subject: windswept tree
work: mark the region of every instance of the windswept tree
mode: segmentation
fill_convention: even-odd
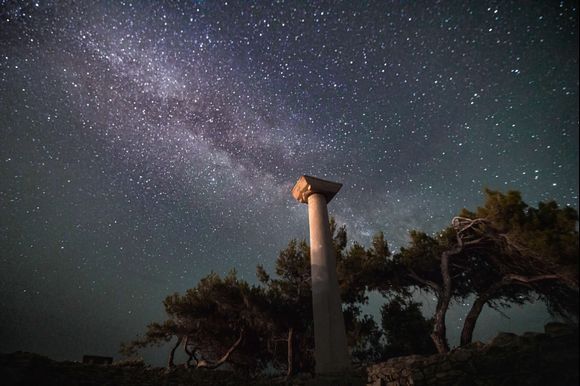
[[[162,344],[175,338],[175,344],[170,353],[168,367],[174,367],[174,353],[181,344],[188,355],[187,364],[197,368],[215,369],[227,363],[233,368],[250,373],[262,370],[269,363],[270,358],[261,338],[269,327],[269,321],[267,317],[270,307],[262,289],[238,279],[234,271],[223,278],[212,273],[200,281],[197,286],[187,291],[184,295],[174,294],[167,297],[163,303],[168,319],[164,322],[150,324],[144,337],[122,346],[123,354],[131,354],[143,347]]]
[[[480,270],[477,280],[470,283],[476,290],[476,298],[466,318],[461,336],[461,345],[471,342],[477,319],[485,303],[494,308],[499,304],[524,300],[536,295],[545,301],[552,313],[571,318],[578,318],[578,276],[579,246],[577,226],[578,216],[576,211],[569,207],[560,208],[554,201],[539,204],[537,208],[530,207],[523,201],[519,192],[509,192],[505,195],[499,192],[487,190],[485,205],[474,212],[464,211],[461,216],[454,219],[456,228],[463,228],[463,238],[474,240],[473,253],[479,259],[485,261],[485,269]],[[481,243],[481,249],[476,244]]]
[[[434,236],[415,231],[411,232],[411,243],[393,257],[392,274],[384,280],[394,280],[398,285],[418,287],[433,294],[437,300],[431,337],[439,352],[447,352],[449,348],[446,337],[445,316],[452,301],[475,296],[475,300],[466,318],[462,332],[461,345],[471,342],[476,322],[485,304],[494,308],[527,301],[536,295],[545,300],[553,312],[578,317],[578,251],[577,212],[571,208],[559,208],[555,202],[540,203],[538,208],[533,208],[524,203],[519,192],[502,193],[486,190],[486,203],[475,212],[464,211],[452,220],[452,225]]]

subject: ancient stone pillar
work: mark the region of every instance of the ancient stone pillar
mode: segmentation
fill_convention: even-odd
[[[311,266],[314,326],[316,374],[333,374],[349,372],[351,365],[350,356],[348,350],[336,270],[336,258],[330,231],[327,204],[341,188],[341,184],[323,180],[308,176],[302,176],[292,190],[293,197],[302,203],[308,203],[310,238]]]

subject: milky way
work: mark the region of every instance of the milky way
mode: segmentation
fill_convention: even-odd
[[[245,280],[253,281],[256,263],[271,269],[278,252],[290,239],[307,237],[306,207],[292,200],[289,189],[302,173],[342,182],[344,187],[329,208],[335,217],[347,226],[351,239],[367,245],[373,232],[384,230],[394,249],[405,244],[408,230],[416,228],[431,232],[443,228],[462,207],[474,208],[482,202],[482,188],[521,190],[528,203],[549,199],[578,208],[578,15],[576,5],[565,2],[328,2],[330,3],[199,1],[154,2],[0,1],[0,243],[1,273],[0,351],[27,350],[74,360],[84,353],[114,354],[120,341],[131,339],[147,323],[162,317],[161,300],[169,293],[186,290],[211,271],[223,273],[234,267]],[[542,307],[536,307],[522,323],[527,326],[546,317]],[[495,327],[489,326],[479,335],[491,334]]]

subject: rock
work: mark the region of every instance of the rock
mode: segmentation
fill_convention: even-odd
[[[418,369],[414,369],[412,373],[412,379],[416,381],[422,381],[425,377],[422,371]]]
[[[459,386],[478,385],[533,385],[537,386],[550,385],[579,385],[578,364],[579,357],[578,346],[578,332],[569,326],[558,324],[548,324],[545,333],[526,333],[520,336],[510,333],[501,333],[490,343],[486,345],[480,342],[475,342],[445,354],[437,354],[430,356],[412,356],[391,359],[385,363],[373,365],[371,369],[382,369],[374,373],[384,381],[383,385],[434,385],[439,386],[454,385]],[[373,380],[378,386],[378,378]]]
[[[489,346],[498,346],[500,347],[514,344],[518,337],[516,334],[504,332],[500,332],[492,341]]]
[[[464,362],[468,360],[473,356],[473,352],[470,350],[468,350],[460,348],[460,349],[455,350],[450,353],[449,356],[450,361],[455,362]]]
[[[567,335],[574,335],[577,331],[577,326],[576,328],[570,325],[562,323],[555,322],[551,322],[546,324],[544,328],[546,334],[552,337],[557,337]]]
[[[474,341],[474,342],[468,344],[460,348],[461,350],[478,351],[482,350],[486,345],[482,342],[478,341]]]

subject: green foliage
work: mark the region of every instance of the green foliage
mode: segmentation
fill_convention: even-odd
[[[369,251],[370,256],[378,260],[383,261],[390,257],[391,253],[387,242],[382,231],[375,234],[372,241],[371,247]]]
[[[337,261],[337,270],[339,283],[341,290],[341,297],[344,303],[359,303],[364,304],[368,300],[366,295],[368,291],[375,290],[382,291],[386,293],[393,290],[396,281],[394,268],[392,262],[392,256],[383,233],[379,232],[373,238],[371,247],[367,249],[362,245],[358,243],[353,243],[349,249],[340,255]]]
[[[506,232],[516,227],[520,226],[526,222],[526,211],[529,207],[522,199],[520,192],[514,191],[510,191],[505,195],[499,192],[486,189],[485,192],[486,201],[484,206],[477,209],[476,213],[476,217],[484,218],[494,225],[499,232]]]
[[[396,283],[400,286],[413,286],[433,293],[438,300],[436,314],[440,323],[444,323],[447,304],[451,299],[460,300],[472,295],[493,308],[508,307],[512,304],[522,304],[538,296],[546,302],[553,313],[577,320],[578,314],[578,249],[577,212],[571,208],[559,208],[555,202],[540,203],[536,209],[523,202],[520,192],[511,191],[506,194],[486,189],[486,203],[474,212],[464,209],[454,221],[453,225],[432,236],[413,230],[410,235],[411,242],[393,257],[393,269],[396,273]],[[481,308],[473,309],[462,333],[462,342],[469,341]],[[432,336],[440,336],[440,342],[444,341],[445,327],[434,329]],[[444,267],[448,274],[448,281],[444,280]]]
[[[436,349],[430,337],[433,321],[432,319],[427,320],[423,315],[420,308],[420,303],[399,296],[395,296],[391,301],[383,305],[381,309],[382,330],[387,343],[383,350],[383,359],[394,357],[414,354],[427,355],[435,353]]]
[[[411,240],[407,247],[402,247],[399,253],[395,254],[394,259],[395,263],[405,268],[406,270],[413,271],[425,279],[438,282],[441,282],[439,267],[440,255],[445,248],[442,244],[442,238],[434,238],[422,232],[412,230],[409,235]],[[429,289],[421,283],[414,283],[425,289]]]
[[[507,236],[512,245],[518,252],[536,260],[541,260],[547,264],[555,264],[563,268],[578,271],[578,233],[577,229],[578,215],[577,211],[571,207],[560,208],[556,202],[552,201],[538,203],[538,208],[530,207],[524,202],[519,192],[511,191],[506,194],[497,191],[485,190],[486,198],[485,205],[477,209],[475,213],[466,212],[470,218],[480,217],[487,219],[487,227],[495,233]]]
[[[382,339],[382,333],[371,315],[362,315],[360,307],[353,305],[349,305],[343,310],[348,344],[352,351],[352,356],[354,361],[365,363],[373,362],[381,358],[383,350]]]
[[[481,239],[479,243],[466,247],[453,257],[453,262],[449,268],[453,283],[453,296],[460,299],[486,290],[507,275],[521,275],[528,277],[551,274],[559,275],[570,284],[577,283],[578,271],[578,233],[576,226],[579,217],[573,208],[559,208],[555,202],[540,203],[536,209],[523,202],[520,192],[511,191],[506,194],[489,190],[485,190],[486,200],[484,206],[473,212],[464,209],[459,216],[471,219],[483,219],[482,222],[463,232],[464,242]],[[442,280],[440,265],[441,254],[457,246],[457,229],[448,227],[433,237],[421,232],[413,231],[409,234],[411,239],[409,246],[403,248],[394,258],[395,265],[403,272],[415,272],[419,277],[441,285]],[[556,306],[562,313],[567,309],[573,311],[573,304],[564,304],[556,299],[548,299],[554,285],[536,284],[523,289],[521,285],[507,286],[496,294],[497,299],[503,299],[503,304],[520,301],[531,288]],[[410,284],[432,292],[432,288],[417,280],[411,280]]]
[[[287,364],[287,335],[290,329],[293,328],[293,348],[297,353],[293,371],[309,371],[313,370],[312,311],[312,300],[310,280],[310,254],[309,247],[305,241],[291,240],[286,248],[280,252],[275,268],[276,277],[271,278],[260,265],[257,269],[258,278],[265,286],[265,292],[270,301],[270,318],[271,324],[267,336],[272,356],[272,366],[282,370]],[[268,280],[260,279],[267,276]]]
[[[208,361],[217,361],[232,345],[241,333],[243,336],[242,343],[232,355],[229,363],[232,367],[251,372],[259,371],[265,368],[270,359],[263,343],[260,339],[269,322],[267,317],[270,307],[263,288],[252,286],[236,277],[235,270],[222,278],[213,272],[201,280],[196,287],[188,290],[184,295],[174,294],[167,297],[163,303],[168,318],[163,324],[153,323],[148,326],[144,337],[124,345],[121,350],[125,354],[134,354],[135,350],[152,345],[159,345],[170,340],[174,337],[188,338],[199,358]]]
[[[330,227],[337,258],[337,273],[344,310],[345,323],[347,330],[349,344],[353,349],[353,358],[362,361],[369,360],[377,356],[380,333],[376,324],[369,315],[362,315],[360,306],[367,301],[366,292],[370,287],[371,277],[375,281],[381,277],[380,273],[385,271],[384,266],[389,255],[387,243],[382,234],[377,235],[375,246],[379,252],[371,251],[356,243],[347,250],[347,233],[344,226],[338,227],[335,221],[331,218]],[[309,371],[313,369],[313,336],[310,252],[309,245],[304,241],[292,240],[280,254],[275,267],[276,276],[271,278],[260,265],[257,270],[258,279],[266,286],[267,293],[273,299],[272,306],[275,310],[274,336],[279,336],[292,327],[296,337],[296,351],[298,351],[296,369],[300,371]],[[277,358],[277,362],[281,364],[285,358]]]
[[[557,276],[561,279],[540,281],[529,284],[524,288],[516,285],[498,291],[498,295],[513,301],[515,297],[527,296],[530,291],[534,292],[544,299],[554,313],[569,316],[578,317],[578,265],[579,261],[578,214],[573,208],[567,207],[561,208],[553,201],[539,203],[537,208],[528,206],[523,200],[519,192],[510,191],[506,195],[496,191],[486,190],[486,204],[471,215],[487,219],[484,231],[495,236],[493,248],[488,247],[487,257],[491,264],[491,271],[497,275],[515,274],[530,277],[545,275]]]

